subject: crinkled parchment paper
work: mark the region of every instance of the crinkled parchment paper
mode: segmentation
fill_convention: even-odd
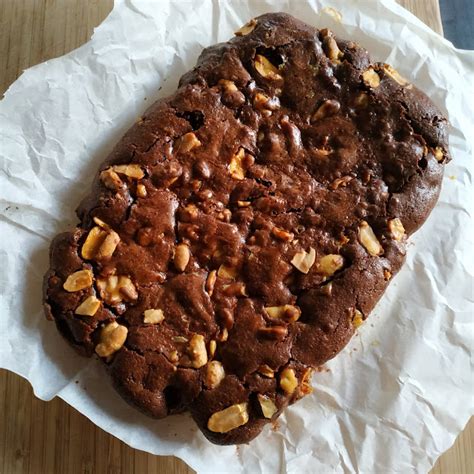
[[[452,443],[473,412],[473,373],[470,355],[473,339],[473,159],[470,141],[473,131],[473,54],[458,50],[392,1],[273,1],[223,2],[204,0],[197,2],[121,0],[86,45],[69,54],[28,69],[10,88],[0,104],[0,198],[1,272],[0,365],[28,379],[38,397],[45,400],[59,396],[108,432],[132,446],[155,454],[176,454],[199,472],[425,472]],[[275,432],[269,427],[247,447],[218,447],[208,443],[185,414],[158,421],[149,419],[128,406],[112,389],[100,361],[78,357],[43,316],[41,305],[41,280],[48,266],[48,247],[52,236],[75,225],[74,209],[88,190],[97,167],[125,131],[153,101],[174,91],[179,76],[193,66],[202,48],[227,39],[249,18],[268,11],[287,11],[312,25],[333,28],[338,35],[358,41],[370,51],[374,59],[389,62],[430,96],[449,117],[452,125],[451,147],[454,160],[447,166],[440,200],[425,226],[411,239],[407,262],[369,319],[346,349],[326,366],[331,370],[314,375],[315,393],[287,410]],[[341,23],[322,9],[331,5],[343,15]]]

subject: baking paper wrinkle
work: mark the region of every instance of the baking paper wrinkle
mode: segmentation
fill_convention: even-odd
[[[397,4],[387,0],[377,2],[319,1],[209,1],[190,2],[119,0],[106,20],[95,31],[91,41],[66,56],[29,68],[10,88],[0,103],[0,232],[2,238],[0,288],[0,335],[0,365],[29,379],[35,394],[46,401],[58,395],[98,425],[135,448],[158,454],[175,454],[201,473],[404,472],[426,472],[450,445],[473,413],[472,337],[474,248],[472,167],[473,157],[470,141],[474,127],[472,87],[462,87],[474,73],[474,54],[454,47]],[[179,77],[193,66],[203,47],[226,40],[252,17],[270,11],[286,11],[317,27],[329,27],[342,37],[357,41],[371,52],[373,60],[388,62],[427,93],[445,113],[450,114],[452,162],[447,166],[439,203],[422,229],[411,238],[406,264],[363,327],[340,355],[326,365],[331,370],[313,375],[314,393],[290,408],[281,416],[277,432],[269,425],[251,445],[219,447],[208,443],[187,414],[156,421],[142,415],[121,400],[107,379],[103,366],[96,360],[78,357],[43,315],[41,307],[42,276],[47,269],[49,242],[57,233],[72,228],[77,221],[73,211],[87,192],[98,166],[131,124],[158,98],[174,92]],[[342,13],[341,23],[320,10],[328,5]]]

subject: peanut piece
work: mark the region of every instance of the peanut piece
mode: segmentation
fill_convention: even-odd
[[[199,210],[198,207],[194,204],[188,204],[188,205],[181,209],[179,215],[181,220],[185,222],[195,221],[199,214]]]
[[[290,242],[294,239],[294,234],[278,227],[273,227],[271,232],[273,236],[280,240]]]
[[[270,419],[272,418],[274,414],[278,411],[276,406],[274,402],[271,398],[266,395],[258,394],[257,397],[263,414],[265,418]]]
[[[256,108],[261,110],[264,109],[272,110],[276,110],[280,108],[280,103],[278,97],[272,97],[272,98],[261,92],[257,92],[254,98],[253,103]]]
[[[304,250],[296,253],[291,261],[291,263],[296,269],[305,274],[307,274],[313,265],[315,261],[316,253],[314,248],[310,248],[309,252],[304,251]]]
[[[234,33],[237,36],[244,36],[250,34],[255,28],[257,24],[257,20],[253,19],[252,18],[249,22],[244,25]]]
[[[217,276],[224,278],[231,279],[235,279],[238,274],[237,268],[222,264],[219,268],[217,272]]]
[[[138,298],[138,294],[136,288],[128,277],[122,277],[119,277],[119,292],[122,297],[127,301],[133,301],[137,299]]]
[[[246,292],[246,287],[244,283],[242,282],[235,282],[227,285],[223,285],[222,289],[224,294],[227,296],[236,296],[234,297],[243,296],[249,296]]]
[[[328,277],[332,276],[336,271],[342,268],[344,264],[344,260],[341,255],[333,254],[329,254],[324,256],[320,259],[318,263],[317,272],[322,274]]]
[[[224,209],[222,212],[217,215],[217,217],[218,219],[228,223],[231,221],[232,215],[231,211],[228,209]]]
[[[245,177],[247,170],[251,167],[254,162],[253,156],[247,153],[246,153],[245,149],[241,147],[232,157],[229,166],[229,171],[231,175],[234,179],[243,180]]]
[[[93,218],[100,226],[93,227],[89,232],[81,250],[81,254],[84,259],[90,260],[111,257],[120,241],[120,236],[106,224],[97,218]]]
[[[216,270],[212,270],[208,275],[208,276],[206,280],[205,288],[209,295],[210,296],[212,296],[217,278],[217,272]]]
[[[315,148],[313,150],[314,157],[317,159],[325,159],[325,158],[333,153],[333,150],[331,149],[319,148],[321,149]]]
[[[434,155],[437,161],[440,162],[444,159],[444,152],[442,148],[440,147],[436,147],[433,152]]]
[[[343,246],[349,242],[350,240],[347,236],[342,233],[341,232],[341,236],[339,240],[340,246]]]
[[[400,219],[398,218],[393,218],[395,219],[391,219],[388,223],[388,227],[390,234],[392,238],[398,241],[400,241],[404,238],[405,234],[405,230],[403,225]]]
[[[364,320],[363,318],[363,314],[359,310],[355,309],[353,311],[352,323],[355,328],[357,328],[361,326]]]
[[[372,229],[365,220],[360,222],[358,232],[358,237],[360,242],[371,256],[377,256],[383,254],[383,248],[374,233]]]
[[[145,185],[141,184],[137,184],[136,192],[138,197],[143,198],[145,198],[147,195],[147,191]]]
[[[94,257],[95,259],[106,258],[112,256],[117,246],[120,241],[119,235],[114,231],[110,230],[105,237],[102,243],[99,247]]]
[[[86,269],[80,270],[68,276],[66,280],[63,285],[64,289],[69,292],[75,292],[92,286],[93,280],[93,275],[91,270]]]
[[[266,94],[258,92],[255,96],[254,99],[253,103],[256,108],[260,109],[264,109],[266,105],[270,99]]]
[[[105,230],[108,231],[111,229],[110,226],[103,221],[99,218],[95,216],[94,218],[93,216],[93,221],[100,227]]]
[[[372,88],[377,88],[380,84],[380,77],[377,73],[373,68],[368,68],[362,75],[363,80],[366,85]]]
[[[332,294],[332,282],[330,282],[321,287],[321,291],[324,295],[328,296],[331,296]]]
[[[183,272],[186,268],[189,262],[191,254],[189,247],[185,244],[180,244],[176,247],[174,256],[173,261],[175,267],[178,271]]]
[[[341,58],[342,59],[344,55],[339,48],[335,39],[332,32],[328,29],[321,30],[321,34],[323,38],[323,45],[325,52],[330,60],[335,63],[339,63]]]
[[[257,371],[262,375],[269,378],[274,378],[274,371],[266,364],[264,364],[259,366]]]
[[[194,334],[189,342],[189,346],[188,351],[190,357],[192,361],[192,366],[195,368],[199,368],[207,364],[208,359],[205,340],[203,336],[199,334]]]
[[[144,311],[144,323],[149,324],[157,324],[161,323],[164,319],[164,315],[163,310],[159,309],[149,309]]]
[[[133,301],[138,298],[138,294],[134,285],[129,277],[125,276],[110,275],[106,278],[97,278],[97,285],[100,295],[107,304],[114,305],[119,303],[123,300],[129,301]]]
[[[81,254],[84,259],[90,260],[94,258],[98,251],[100,246],[105,239],[107,232],[97,226],[92,228],[89,232],[85,241],[82,247]]]
[[[107,188],[115,191],[119,189],[124,185],[118,174],[110,168],[107,168],[100,173],[100,179]]]
[[[298,385],[298,381],[295,374],[294,370],[290,368],[284,368],[280,375],[280,387],[289,395],[293,394]]]
[[[222,93],[222,102],[226,105],[233,107],[237,107],[245,103],[246,98],[244,94],[240,91],[237,85],[231,80],[222,79],[218,81],[218,85],[221,87]]]
[[[227,328],[222,328],[217,336],[217,340],[220,342],[224,342],[227,341],[228,337],[228,330]]]
[[[344,55],[340,49],[339,48],[335,39],[333,38],[328,38],[325,42],[327,45],[327,50],[328,56],[330,60],[336,63],[338,63],[340,60]]]
[[[215,354],[217,348],[217,344],[215,340],[211,340],[209,343],[209,358],[213,358]]]
[[[223,86],[224,89],[228,92],[236,92],[239,90],[238,89],[235,83],[232,81],[224,79],[220,79],[218,82],[219,85]]]
[[[93,294],[84,300],[75,310],[75,314],[86,316],[94,316],[98,310],[100,306],[101,302]]]
[[[332,116],[338,113],[340,109],[340,103],[336,100],[325,100],[318,108],[311,118],[312,122],[320,120],[324,118]]]
[[[107,357],[111,355],[117,351],[122,347],[125,342],[127,337],[128,331],[127,327],[120,325],[115,321],[113,321],[102,328],[100,335],[100,343],[96,346],[95,351],[100,357]]]
[[[179,356],[177,351],[175,350],[170,352],[168,357],[171,363],[177,363],[179,360]]]
[[[176,145],[177,152],[182,153],[187,153],[200,146],[201,146],[201,142],[193,132],[188,132],[177,140]]]
[[[283,326],[271,326],[269,327],[263,327],[258,330],[258,335],[264,338],[273,340],[282,341],[287,337],[288,331],[287,327]]]
[[[212,415],[211,416],[208,421],[207,426],[210,431],[220,433],[226,433],[234,429],[247,423],[249,419],[247,408],[247,403],[234,404],[223,410],[217,412]]]
[[[287,305],[268,307],[264,307],[265,311],[268,315],[270,317],[274,319],[282,319],[289,322],[293,322],[298,320],[301,315],[301,309],[297,306],[286,304]]]
[[[204,382],[207,388],[212,389],[216,388],[221,382],[225,377],[225,371],[221,362],[217,361],[212,361],[208,363]]]
[[[115,173],[122,174],[130,178],[135,179],[142,179],[145,175],[145,174],[141,167],[137,164],[129,164],[125,165],[115,165],[111,167]]]
[[[254,64],[256,70],[261,76],[270,80],[281,80],[282,76],[278,72],[278,68],[273,65],[267,58],[261,55],[257,54],[255,57]]]

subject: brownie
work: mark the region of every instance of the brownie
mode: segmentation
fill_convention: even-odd
[[[444,164],[449,161],[447,121],[429,99],[388,64],[371,62],[368,52],[353,42],[339,39],[328,29],[317,30],[284,13],[264,14],[242,27],[230,41],[204,49],[195,68],[181,78],[176,93],[155,103],[130,129],[101,166],[89,195],[78,207],[79,224],[75,230],[58,235],[51,245],[49,270],[44,283],[45,311],[72,346],[86,356],[98,355],[106,365],[117,390],[128,402],[152,417],[160,418],[188,410],[206,437],[216,444],[247,443],[290,404],[311,392],[311,372],[339,353],[364,321],[404,261],[407,239],[424,222],[439,196]]]

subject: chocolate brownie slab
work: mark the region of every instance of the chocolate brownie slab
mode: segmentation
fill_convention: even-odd
[[[65,338],[83,355],[97,354],[107,366],[116,387],[124,398],[143,412],[157,418],[188,410],[208,439],[219,444],[247,443],[290,404],[311,392],[310,372],[336,355],[364,321],[404,261],[407,238],[425,221],[439,195],[444,165],[449,159],[446,120],[429,99],[387,64],[372,63],[367,52],[352,41],[340,40],[328,29],[317,30],[286,14],[266,14],[250,21],[228,42],[204,49],[194,70],[184,75],[175,94],[154,104],[121,140],[99,170],[91,193],[78,208],[79,225],[75,230],[59,235],[52,243],[50,265],[44,284],[45,311]]]

